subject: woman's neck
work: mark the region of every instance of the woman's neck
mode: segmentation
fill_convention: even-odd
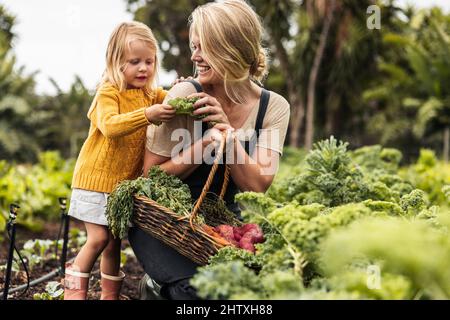
[[[203,88],[205,92],[214,97],[220,102],[224,110],[232,110],[234,107],[246,103],[237,103],[228,97],[224,84],[213,84],[211,85],[205,85]],[[255,97],[258,98],[260,93],[258,86],[249,81],[248,85],[242,87],[242,97],[247,101],[252,101]]]

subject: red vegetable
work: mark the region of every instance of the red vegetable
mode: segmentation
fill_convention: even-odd
[[[245,233],[244,236],[249,235],[247,234],[251,235],[252,244],[253,243],[260,243],[264,241],[264,236],[262,231],[258,226],[257,229],[252,229]]]
[[[238,241],[240,240],[243,235],[242,230],[241,232],[241,228],[237,227],[233,227],[233,231],[235,240]]]
[[[216,227],[215,230],[222,235],[225,239],[231,243],[236,246],[238,245],[237,241],[236,241],[234,236],[233,227],[229,225],[220,225]]]
[[[253,244],[248,242],[243,241],[245,242],[240,241],[239,243],[239,247],[242,249],[249,251],[253,253],[255,253],[255,248]]]
[[[264,241],[264,236],[261,228],[256,224],[252,223],[250,224],[246,224],[240,227],[235,227],[228,225],[219,225],[213,229],[218,233],[225,239],[235,246],[249,251],[253,253],[255,252],[254,243],[260,243]]]
[[[247,250],[253,253],[255,252],[255,248],[252,241],[253,236],[251,233],[247,232],[241,239],[239,242],[239,247],[243,249]]]
[[[249,231],[253,229],[259,229],[260,231],[260,227],[256,224],[252,223],[248,224],[246,224],[241,227],[241,231],[242,235]]]

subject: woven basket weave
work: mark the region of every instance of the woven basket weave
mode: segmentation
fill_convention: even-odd
[[[182,216],[178,215],[171,210],[144,196],[134,196],[134,206],[133,223],[152,236],[160,240],[173,248],[181,254],[200,265],[204,265],[208,263],[209,257],[217,253],[218,250],[230,244],[226,240],[215,237],[205,232],[203,227],[192,223],[199,211],[200,207],[208,192],[219,164],[220,159],[222,158],[225,144],[225,137],[223,137],[207,180],[198,199],[195,204],[190,216]],[[219,197],[223,199],[229,180],[230,168],[226,165],[224,180]]]

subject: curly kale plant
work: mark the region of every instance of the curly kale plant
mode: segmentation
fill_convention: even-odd
[[[450,239],[448,230],[439,231],[429,224],[421,220],[411,220],[390,217],[388,218],[368,218],[354,222],[347,228],[333,231],[327,239],[321,245],[321,259],[327,275],[339,275],[357,257],[364,257],[369,261],[380,261],[376,264],[381,271],[404,276],[409,280],[418,297],[437,299],[450,299]],[[450,217],[447,211],[442,217]]]
[[[108,225],[114,236],[121,238],[125,238],[129,223],[132,217],[134,204],[134,195],[146,196],[161,205],[172,210],[174,212],[181,215],[186,215],[190,213],[192,209],[192,201],[189,187],[182,182],[178,177],[166,173],[158,166],[153,166],[148,173],[148,178],[140,177],[134,180],[127,180],[119,183],[109,197],[107,203],[106,214]]]
[[[191,283],[197,290],[199,297],[207,299],[232,299],[237,298],[236,295],[252,295],[252,299],[259,298],[256,294],[251,294],[259,291],[261,286],[258,278],[254,271],[244,266],[243,261],[231,261],[200,268],[198,269],[198,273],[191,279]]]
[[[347,143],[339,142],[332,136],[328,139],[314,145],[314,149],[307,155],[306,160],[307,165],[305,172],[286,180],[284,192],[288,201],[295,200],[302,204],[318,203],[329,206],[336,206],[342,204],[353,202],[358,202],[366,199],[369,189],[363,178],[363,174],[359,168],[352,164],[351,159],[347,150]]]
[[[195,102],[200,99],[198,97],[190,98],[185,98],[180,97],[169,100],[168,103],[170,105],[176,110],[176,114],[179,115],[189,115],[195,117],[196,119],[200,119],[206,116],[204,115],[193,115],[193,111],[195,110],[194,105]]]

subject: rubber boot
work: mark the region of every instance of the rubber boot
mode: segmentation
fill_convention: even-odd
[[[119,300],[119,296],[122,284],[125,277],[125,274],[121,271],[120,271],[118,276],[113,276],[102,273],[101,274],[101,300]]]
[[[70,265],[65,269],[64,290],[64,300],[86,300],[90,274],[86,273],[79,272],[79,267],[74,265]]]

